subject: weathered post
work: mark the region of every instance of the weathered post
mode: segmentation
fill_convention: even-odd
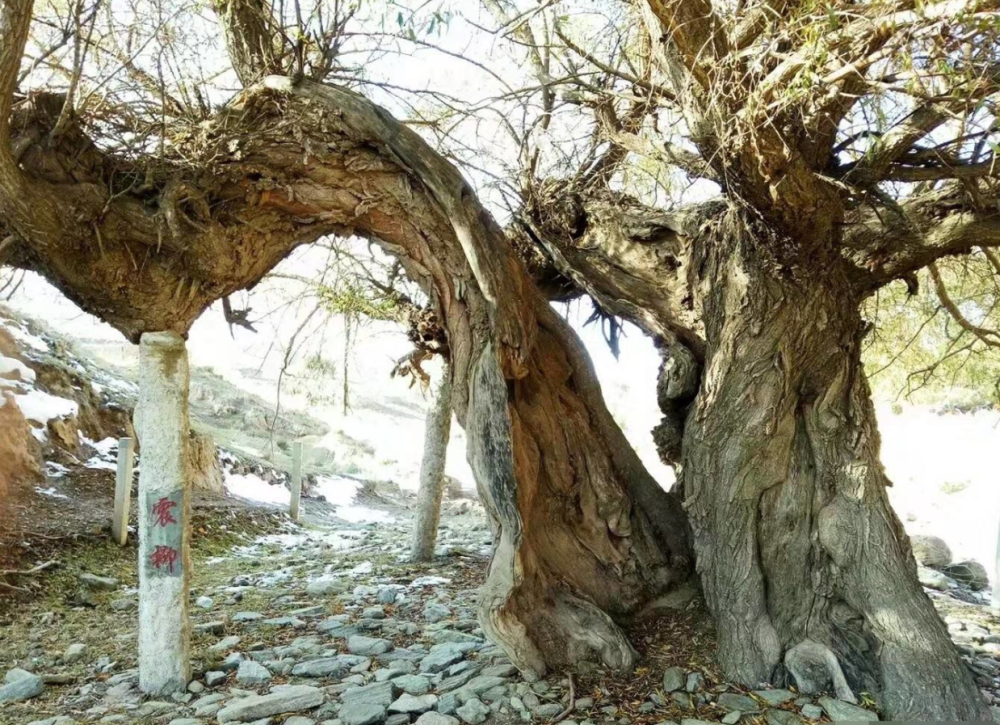
[[[141,690],[147,694],[161,696],[185,690],[190,678],[190,629],[188,609],[190,567],[189,544],[190,535],[189,486],[186,453],[189,426],[188,411],[189,372],[185,341],[174,332],[143,333],[140,343],[140,388],[135,420],[142,456],[139,483],[139,676]]]
[[[995,609],[1000,609],[1000,530],[998,530],[997,546],[995,551],[994,574],[992,585],[991,602],[991,606]]]
[[[436,390],[434,402],[426,417],[424,449],[420,472],[420,479],[417,497],[417,515],[411,549],[411,561],[428,561],[433,560],[439,525],[441,505],[445,483],[444,474],[452,413],[451,372],[446,362]]]
[[[127,543],[128,525],[133,474],[134,442],[132,438],[126,437],[119,439],[118,449],[117,470],[113,520],[112,525],[112,535],[114,540],[119,546],[123,546]]]
[[[301,442],[295,441],[292,445],[292,471],[291,490],[290,515],[293,521],[299,521],[300,517],[300,505],[302,481],[302,458],[303,448]]]

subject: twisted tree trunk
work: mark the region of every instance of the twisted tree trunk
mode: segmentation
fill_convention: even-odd
[[[719,631],[719,661],[728,676],[747,685],[776,682],[818,687],[848,697],[867,691],[893,719],[988,720],[989,712],[919,581],[909,542],[886,497],[887,479],[879,459],[879,439],[870,393],[859,355],[867,326],[858,313],[866,290],[835,255],[823,262],[780,264],[771,254],[777,235],[737,222],[736,213],[719,204],[668,216],[653,209],[643,218],[632,201],[594,204],[585,201],[576,233],[538,234],[562,275],[575,280],[602,303],[657,337],[664,354],[657,394],[665,417],[653,433],[664,462],[678,464],[679,486],[692,530],[698,571]],[[696,317],[703,344],[686,345],[693,335],[672,335],[686,313]],[[823,276],[807,272],[822,263]]]
[[[444,474],[447,449],[450,436],[452,411],[450,369],[446,363],[435,391],[432,406],[426,417],[423,455],[420,472],[420,480],[417,501],[417,514],[410,560],[417,562],[433,560],[445,482]]]
[[[382,245],[425,290],[447,336],[452,370],[452,408],[469,433],[469,455],[481,495],[495,521],[496,545],[480,613],[484,628],[522,669],[538,673],[590,659],[621,669],[632,666],[636,654],[615,621],[688,578],[693,567],[686,520],[678,499],[662,490],[645,470],[608,413],[583,346],[566,322],[553,312],[509,250],[504,235],[455,168],[387,112],[347,89],[271,76],[243,94],[191,139],[184,159],[165,179],[136,166],[136,175],[153,179],[151,187],[115,189],[108,169],[136,163],[108,156],[71,123],[58,146],[33,145],[32,137],[45,138],[60,105],[52,97],[18,107],[18,141],[28,147],[20,167],[0,167],[18,180],[15,195],[29,203],[7,204],[0,194],[0,219],[18,235],[12,260],[45,275],[71,298],[133,339],[149,328],[183,334],[211,301],[253,284],[298,245],[328,234],[362,235]],[[196,203],[200,223],[178,223],[177,187]],[[157,160],[154,168],[170,167],[170,160]]]
[[[683,486],[703,588],[718,627],[720,661],[727,675],[747,684],[793,678],[783,665],[794,665],[795,645],[814,643],[830,648],[854,692],[870,692],[892,719],[989,720],[989,712],[919,581],[908,538],[889,504],[885,488],[890,485],[879,459],[880,443],[871,396],[860,359],[860,343],[867,329],[859,314],[860,295],[844,275],[830,269],[822,278],[778,271],[747,254],[749,243],[738,243],[734,252],[708,256],[715,284],[703,303],[707,352],[700,390],[685,421],[682,450]]]

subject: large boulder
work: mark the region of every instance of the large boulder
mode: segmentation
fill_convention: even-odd
[[[930,535],[915,535],[910,538],[914,557],[919,564],[935,569],[942,569],[952,563],[952,553],[946,542],[941,538]]]
[[[982,564],[973,560],[967,560],[948,566],[941,568],[946,575],[960,584],[966,586],[974,591],[979,591],[984,589],[989,586],[989,579],[988,572]]]

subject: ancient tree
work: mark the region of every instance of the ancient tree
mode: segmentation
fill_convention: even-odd
[[[252,285],[297,246],[330,234],[367,236],[398,257],[409,277],[423,287],[447,332],[455,413],[469,434],[469,455],[482,497],[499,526],[481,611],[482,625],[522,669],[538,671],[591,658],[623,670],[635,663],[635,652],[614,620],[689,577],[693,562],[679,500],[663,492],[639,462],[606,409],[586,353],[568,324],[549,307],[511,251],[504,235],[456,169],[411,130],[360,95],[324,80],[337,33],[316,32],[308,49],[290,40],[279,20],[256,2],[220,3],[217,9],[237,75],[246,87],[216,111],[208,112],[198,95],[190,107],[126,64],[157,100],[149,125],[163,135],[157,143],[125,148],[99,135],[109,127],[108,107],[88,117],[72,103],[73,93],[17,92],[32,16],[31,0],[14,0],[5,4],[0,21],[0,211],[6,262],[42,273],[74,301],[136,341],[146,332],[185,332],[210,302]]]
[[[600,95],[591,101],[610,145],[654,156],[718,185],[719,198],[666,213],[578,181],[542,184],[524,218],[526,233],[544,258],[537,267],[590,293],[607,312],[630,319],[660,340],[667,352],[658,392],[665,419],[655,434],[663,458],[677,465],[704,592],[718,624],[721,662],[728,675],[748,684],[773,678],[789,650],[805,641],[830,650],[853,688],[878,693],[880,704],[892,717],[976,719],[986,711],[919,583],[907,537],[888,504],[871,398],[860,360],[861,343],[870,327],[858,311],[865,300],[889,283],[915,285],[918,271],[947,256],[973,254],[989,260],[1000,241],[996,180],[997,13],[995,3],[881,4],[760,2],[730,8],[721,3],[652,0],[638,4],[658,72],[649,82],[617,70],[566,39],[580,57],[650,97],[676,122],[673,133],[629,126]],[[948,310],[965,325],[964,313],[953,304]]]
[[[6,0],[0,25],[0,252],[8,264],[42,273],[76,302],[135,340],[145,332],[185,331],[210,302],[252,285],[296,246],[330,235],[359,235],[379,243],[423,289],[448,338],[455,414],[468,433],[470,461],[498,534],[480,611],[483,626],[521,668],[538,672],[592,658],[625,669],[636,655],[614,620],[687,578],[694,561],[718,625],[720,662],[729,676],[750,685],[783,678],[787,652],[827,651],[855,692],[870,691],[892,718],[975,720],[989,715],[919,583],[907,538],[888,503],[870,394],[860,360],[865,299],[945,257],[1000,245],[995,183],[996,3],[980,0],[917,4],[896,0],[878,4],[645,0],[635,4],[644,63],[620,65],[594,55],[555,19],[541,43],[523,18],[504,25],[532,55],[543,95],[539,127],[549,127],[560,90],[596,121],[595,142],[580,173],[542,180],[537,155],[524,148],[525,180],[512,228],[501,230],[455,167],[410,129],[359,94],[337,84],[342,17],[321,16],[320,27],[296,27],[253,0],[215,3],[240,91],[216,108],[186,85],[169,91],[102,33],[87,33],[93,17],[82,8],[68,34],[80,49],[62,92],[20,92],[18,84],[47,48],[25,54],[33,14],[30,0]],[[666,353],[658,394],[666,416],[656,435],[663,457],[679,467],[679,494],[665,494],[645,471],[608,413],[584,349],[547,298],[590,293],[606,313],[632,320],[658,339]],[[608,190],[608,181],[636,152],[713,183],[717,199],[662,211]],[[89,41],[99,56],[118,59],[147,105],[96,104],[76,95]],[[555,38],[565,45],[565,72],[556,73]],[[137,117],[154,142],[132,143]],[[509,3],[486,2],[502,17]]]

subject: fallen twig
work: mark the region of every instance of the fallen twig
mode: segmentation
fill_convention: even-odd
[[[54,567],[58,565],[57,560],[49,560],[28,570],[0,570],[0,576],[26,576],[33,575]]]
[[[568,715],[572,713],[575,708],[575,690],[574,681],[572,673],[568,673],[569,685],[569,701],[567,707],[550,722],[557,723],[565,719]]]

